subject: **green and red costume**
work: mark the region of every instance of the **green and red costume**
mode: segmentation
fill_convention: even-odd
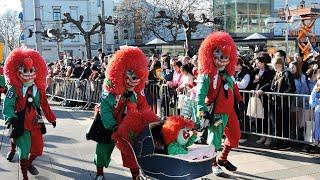
[[[19,137],[14,139],[17,145],[18,149],[19,159],[27,159],[30,154],[36,156],[41,156],[43,151],[43,140],[41,130],[41,125],[34,122],[38,114],[37,109],[41,108],[49,122],[55,122],[56,118],[49,106],[45,92],[38,91],[35,85],[28,88],[17,89],[13,87],[10,87],[5,98],[3,112],[4,118],[7,124],[14,118],[18,118],[17,113],[25,109],[24,126],[24,134]],[[34,103],[30,106],[28,106],[27,98],[27,94],[32,95]]]
[[[44,145],[41,128],[44,124],[40,117],[41,117],[41,108],[48,121],[52,123],[55,127],[56,121],[55,123],[56,118],[48,103],[45,91],[46,83],[46,76],[47,70],[45,62],[36,50],[21,48],[17,48],[10,53],[5,62],[4,70],[4,74],[8,84],[8,90],[4,100],[3,115],[6,122],[12,129],[11,137],[14,141],[18,149],[18,151],[23,178],[28,180],[27,171],[30,166],[31,166],[32,162],[37,156],[41,156],[43,152],[43,147]],[[22,126],[18,128],[18,123]]]
[[[214,32],[209,35],[202,43],[199,50],[199,67],[200,73],[197,88],[198,88],[197,95],[197,106],[198,114],[206,118],[204,119],[210,118],[215,120],[219,119],[223,121],[220,125],[216,126],[212,123],[208,128],[208,134],[207,143],[215,145],[217,151],[221,146],[221,140],[224,132],[226,138],[222,154],[218,160],[218,164],[231,171],[235,171],[236,167],[231,164],[227,159],[229,153],[232,148],[238,147],[239,140],[241,135],[240,128],[236,112],[234,108],[235,102],[243,105],[242,98],[236,85],[233,76],[235,72],[235,67],[237,63],[237,47],[231,36],[227,33],[223,32]],[[213,103],[214,105],[212,112],[208,112],[208,107]],[[221,173],[216,163],[214,165],[219,172],[216,173],[217,175]]]
[[[200,75],[198,83],[198,111],[203,112],[208,111],[207,105],[215,102],[215,106],[214,113],[216,117],[219,116],[223,123],[217,127],[212,125],[208,128],[208,132],[207,143],[214,145],[216,149],[220,149],[221,145],[221,140],[224,132],[226,137],[225,145],[229,146],[233,148],[238,146],[239,141],[240,137],[240,129],[238,120],[237,115],[234,109],[234,101],[241,102],[242,98],[240,94],[237,86],[233,78],[224,71],[216,75],[211,77],[207,74]],[[216,78],[217,80],[216,90],[213,84],[214,84]],[[226,82],[228,88],[226,91],[224,82]]]
[[[106,78],[103,85],[103,91],[100,104],[100,111],[102,123],[105,129],[114,132],[108,143],[103,144],[97,142],[95,158],[94,161],[97,167],[97,174],[96,179],[103,179],[103,167],[108,167],[111,159],[111,155],[115,145],[120,149],[124,167],[130,168],[134,180],[139,174],[139,170],[133,153],[126,142],[122,142],[123,138],[129,141],[128,134],[132,134],[133,132],[129,132],[131,127],[136,127],[135,130],[139,129],[139,131],[143,130],[147,122],[144,119],[144,113],[151,110],[147,102],[143,92],[145,84],[148,79],[148,66],[147,59],[143,52],[138,47],[124,47],[115,53],[112,60],[109,64],[106,73]]]
[[[126,115],[131,113],[136,112],[144,111],[150,109],[148,104],[143,93],[136,94],[132,93],[129,97],[125,97],[125,95],[119,95],[117,96],[111,93],[103,91],[100,104],[100,108],[101,118],[104,128],[112,131],[116,127],[120,126],[124,119]],[[115,143],[113,142],[109,144],[103,144],[97,143],[96,149],[96,153],[94,161],[97,167],[108,167],[111,159],[111,155],[115,145]],[[125,152],[127,153],[121,152],[123,162],[123,166],[132,169],[137,169],[138,167],[134,158],[133,154],[130,152]]]

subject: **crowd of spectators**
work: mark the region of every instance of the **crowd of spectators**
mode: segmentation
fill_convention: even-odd
[[[109,57],[104,54],[100,48],[98,51],[98,56],[96,56],[92,59],[84,60],[77,58],[67,58],[63,60],[58,60],[54,62],[47,64],[48,70],[48,76],[47,78],[49,86],[53,79],[53,77],[58,78],[68,79],[85,80],[95,81],[98,80],[103,80],[105,77],[105,71],[107,67],[110,56]]]
[[[298,53],[292,57],[288,57],[284,51],[280,50],[271,55],[265,51],[257,52],[254,56],[242,55],[238,55],[238,62],[236,69],[235,80],[240,90],[248,90],[261,99],[264,111],[264,119],[254,119],[247,116],[241,117],[242,130],[251,132],[253,131],[262,134],[273,135],[280,137],[301,140],[305,140],[306,121],[311,121],[311,113],[308,100],[309,99],[305,97],[268,95],[264,92],[310,95],[316,83],[320,76],[318,63],[320,56],[316,57],[313,56],[303,62]],[[167,101],[160,104],[166,109],[169,107],[175,107],[178,102],[177,96],[182,93],[191,96],[195,94],[195,90],[197,75],[197,55],[192,56],[172,57],[166,54],[160,57],[153,55],[150,59],[150,70],[149,79],[151,84],[166,84],[169,88],[169,98],[163,98]],[[275,148],[285,148],[291,145],[287,141],[276,141],[273,139],[262,136],[256,143]],[[243,98],[247,104],[252,93],[244,93]],[[151,92],[152,96],[158,98],[164,95]],[[165,115],[171,114],[167,109]]]
[[[248,90],[261,99],[264,112],[264,119],[253,119],[245,115],[240,117],[242,130],[263,134],[281,136],[279,137],[303,140],[305,137],[306,121],[311,121],[310,108],[308,98],[299,97],[268,95],[264,92],[299,94],[310,95],[320,77],[320,72],[318,63],[320,56],[316,57],[312,56],[304,62],[297,52],[293,57],[288,57],[284,51],[279,50],[274,54],[270,54],[262,51],[258,52],[251,56],[247,55],[238,55],[238,63],[236,66],[235,80],[240,90]],[[198,71],[198,56],[171,56],[168,54],[161,55],[153,54],[149,59],[149,78],[148,85],[146,89],[147,99],[154,109],[165,109],[164,117],[170,115],[170,108],[177,107],[179,94],[183,94],[195,99]],[[67,78],[74,78],[80,80],[101,80],[105,78],[104,74],[110,58],[99,50],[98,56],[86,61],[79,59],[69,59],[48,64],[49,74],[48,79],[55,77]],[[273,139],[262,136],[256,143],[266,145],[264,146],[284,147],[288,146],[287,141],[279,141],[275,142]],[[244,102],[248,104],[249,99],[253,94],[243,94]],[[161,91],[163,85],[167,86],[167,92]],[[166,100],[159,103],[160,99]],[[320,134],[318,139],[320,140]]]

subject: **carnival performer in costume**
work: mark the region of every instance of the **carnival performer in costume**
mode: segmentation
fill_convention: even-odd
[[[165,121],[162,127],[162,132],[164,141],[167,146],[168,154],[173,155],[180,158],[191,160],[196,160],[208,158],[214,156],[215,152],[215,148],[211,145],[207,147],[199,147],[189,150],[188,147],[192,145],[196,141],[198,132],[195,130],[191,131],[194,127],[194,121],[185,119],[181,116],[169,116]]]
[[[225,132],[226,138],[222,152],[222,154],[213,165],[214,171],[217,176],[222,175],[223,171],[219,166],[223,166],[230,171],[236,171],[237,168],[228,161],[227,158],[231,148],[239,147],[238,146],[240,135],[240,129],[238,119],[234,107],[234,103],[238,103],[241,109],[244,107],[240,93],[233,77],[237,60],[237,48],[232,38],[228,33],[222,32],[215,32],[211,34],[203,41],[199,50],[199,58],[200,74],[198,80],[198,91],[197,93],[198,113],[201,118],[210,120],[210,124],[208,128],[208,132],[207,143],[215,146],[216,150],[220,149],[222,136]],[[211,112],[209,112],[208,107],[211,107]]]
[[[141,112],[151,109],[147,103],[146,99],[143,92],[145,84],[148,79],[147,59],[143,52],[138,47],[124,47],[115,53],[113,58],[108,66],[106,73],[106,79],[104,80],[103,89],[100,105],[100,111],[102,123],[105,129],[109,131],[115,131],[121,124],[126,116],[133,112]],[[96,179],[104,179],[103,167],[108,167],[111,159],[111,155],[115,145],[110,134],[110,139],[103,143],[97,143],[96,149],[95,162],[97,169]],[[139,170],[132,152],[128,154],[127,152],[121,151],[123,163],[123,166],[130,168],[133,180],[137,178],[139,174]]]
[[[33,160],[37,157],[42,155],[44,143],[42,134],[46,132],[45,126],[41,116],[41,108],[48,121],[52,123],[54,128],[56,125],[56,118],[49,106],[45,91],[47,70],[45,62],[38,52],[34,50],[25,48],[17,48],[10,53],[5,62],[4,73],[8,86],[8,90],[4,102],[3,115],[6,122],[11,130],[11,137],[16,145],[17,146],[21,169],[24,180],[28,179],[27,171],[34,175],[39,173],[37,169],[32,164]]]

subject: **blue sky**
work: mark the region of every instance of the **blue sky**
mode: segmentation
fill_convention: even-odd
[[[0,0],[0,10],[1,8],[0,14],[10,9],[15,10],[19,12],[23,10],[22,9],[21,5],[20,0]]]

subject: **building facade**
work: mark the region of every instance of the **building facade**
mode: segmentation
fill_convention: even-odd
[[[280,23],[280,19],[274,26],[272,29],[267,28],[265,23],[267,18],[272,17],[278,17],[280,9],[286,8],[285,0],[213,0],[214,14],[224,20],[222,25],[221,23],[221,28],[230,33],[237,40],[239,47],[246,46],[250,43],[253,45],[255,45],[259,43],[263,43],[264,47],[271,51],[278,49],[286,50],[285,34],[286,30],[286,23]],[[298,51],[296,39],[299,28],[295,27],[289,23],[288,25],[290,34],[289,41],[289,46],[288,50],[291,55]],[[243,41],[243,39],[254,33],[259,33],[267,37],[266,41],[262,42],[261,40],[256,42],[252,41]],[[319,46],[320,38],[320,19],[318,19],[315,24],[313,28],[313,32],[318,36],[318,44],[315,46]],[[289,9],[294,9],[300,4],[301,0],[289,0],[288,5]],[[305,6],[313,6],[317,5],[320,6],[319,0],[311,0],[309,1],[305,1]]]
[[[244,37],[248,34],[256,33],[269,34],[272,36],[283,36],[285,29],[285,23],[277,23],[275,27],[271,30],[266,27],[265,22],[268,17],[277,17],[278,15],[279,9],[286,7],[284,0],[214,0],[214,10],[219,12],[215,13],[220,15],[224,23],[220,26],[222,26],[224,30],[234,34],[234,36]],[[289,8],[296,8],[302,0],[289,0],[288,3]],[[317,35],[320,35],[320,20],[317,20],[313,30]],[[319,4],[320,6],[320,2],[316,0],[305,1],[306,6],[310,5]]]
[[[91,29],[92,25],[98,22],[98,17],[101,13],[101,0],[40,0],[40,7],[41,29],[42,33],[47,29],[65,29],[71,33],[79,33],[78,27],[71,23],[61,25],[61,19],[64,18],[63,14],[67,12],[70,13],[71,17],[78,20],[81,14],[84,18],[82,25],[86,31]],[[48,61],[58,60],[59,56],[79,58],[86,58],[85,42],[83,36],[77,34],[74,39],[68,39],[61,42],[59,48],[57,42],[50,42],[47,40],[42,40],[42,56]],[[31,38],[27,38],[29,31],[26,29],[32,29],[34,32],[34,13],[33,0],[23,0],[21,3],[23,10],[23,19],[21,25],[23,30],[24,37],[21,42],[26,46],[30,48],[35,48],[35,38],[34,34]],[[111,25],[106,25],[105,37],[106,45],[105,52],[113,52],[114,48],[114,27]],[[97,54],[97,49],[101,47],[101,38],[99,34],[96,34],[91,37],[91,45],[93,57]],[[113,0],[104,1],[105,12],[105,16],[113,16]]]
[[[264,23],[265,19],[269,17],[273,9],[272,0],[214,0],[214,8],[218,13],[222,15],[221,19],[223,19],[223,26],[222,24],[223,29],[229,32],[234,34],[234,36],[242,36],[248,34],[257,32],[264,33],[270,33],[270,30],[266,29]]]

